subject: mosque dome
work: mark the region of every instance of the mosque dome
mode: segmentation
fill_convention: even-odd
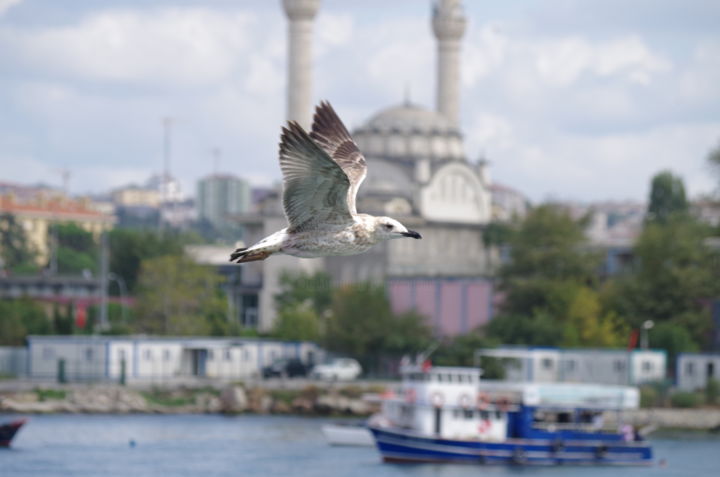
[[[382,110],[353,132],[353,136],[366,157],[373,157],[411,161],[419,159],[446,160],[464,159],[462,137],[459,131],[443,114],[408,103]]]

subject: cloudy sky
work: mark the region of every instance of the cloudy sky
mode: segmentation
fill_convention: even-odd
[[[61,183],[59,169],[71,169],[70,189],[75,193],[97,192],[132,182],[140,183],[162,167],[162,117],[173,117],[172,170],[191,194],[196,179],[213,171],[212,148],[223,151],[218,169],[242,175],[260,186],[280,179],[276,156],[278,133],[285,114],[285,20],[278,0],[106,0],[0,0],[0,181]],[[551,198],[580,200],[645,199],[651,175],[668,168],[683,176],[692,197],[713,190],[714,180],[704,161],[707,153],[720,139],[720,2],[713,0],[549,0],[501,2],[465,0],[469,24],[463,46],[462,119],[468,157],[488,156],[493,180],[519,189],[535,201]],[[435,50],[429,23],[430,0],[324,0],[315,28],[315,99],[330,99],[350,126],[357,126],[378,111],[402,101],[407,86],[413,102],[434,108]]]

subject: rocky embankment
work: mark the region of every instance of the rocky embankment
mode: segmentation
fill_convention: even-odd
[[[650,408],[648,409],[640,409],[629,411],[624,414],[624,421],[638,427],[652,426],[662,429],[714,430],[720,432],[720,409],[716,408],[703,408],[689,409],[667,408]]]
[[[326,389],[310,386],[300,389],[267,389],[260,387],[250,387],[237,384],[218,388],[207,387],[201,388],[184,387],[170,388],[155,388],[144,390],[115,386],[88,386],[53,389],[36,389],[24,391],[5,391],[0,394],[0,412],[28,414],[51,413],[232,413],[331,415],[366,416],[377,411],[377,406],[362,397],[369,391],[355,386],[330,388]]]

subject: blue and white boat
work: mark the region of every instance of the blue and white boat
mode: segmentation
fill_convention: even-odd
[[[635,387],[560,383],[515,383],[481,380],[481,372],[478,368],[438,367],[427,368],[411,365],[404,367],[402,388],[396,396],[384,400],[382,416],[376,416],[369,426],[384,462],[450,462],[480,464],[552,465],[647,465],[652,463],[652,449],[630,426],[622,425],[622,411],[639,407],[639,392]],[[604,422],[610,412],[614,424],[610,428]]]

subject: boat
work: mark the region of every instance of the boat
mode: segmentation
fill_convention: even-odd
[[[344,423],[330,423],[322,425],[322,431],[328,443],[335,446],[374,446],[374,440],[372,434],[368,428],[367,423],[363,421],[362,422]]]
[[[9,447],[12,440],[16,434],[19,430],[27,421],[26,419],[18,419],[13,421],[5,423],[0,424],[0,447]]]
[[[639,392],[635,387],[565,383],[517,383],[481,380],[481,370],[477,368],[451,367],[430,367],[426,365],[406,365],[401,370],[403,378],[401,389],[397,395],[384,401],[381,415],[371,420],[368,425],[384,462],[446,462],[480,464],[546,465],[648,465],[652,463],[652,447],[630,425],[622,425],[622,411],[639,407]],[[605,425],[604,420],[608,413],[615,418],[612,426]]]

